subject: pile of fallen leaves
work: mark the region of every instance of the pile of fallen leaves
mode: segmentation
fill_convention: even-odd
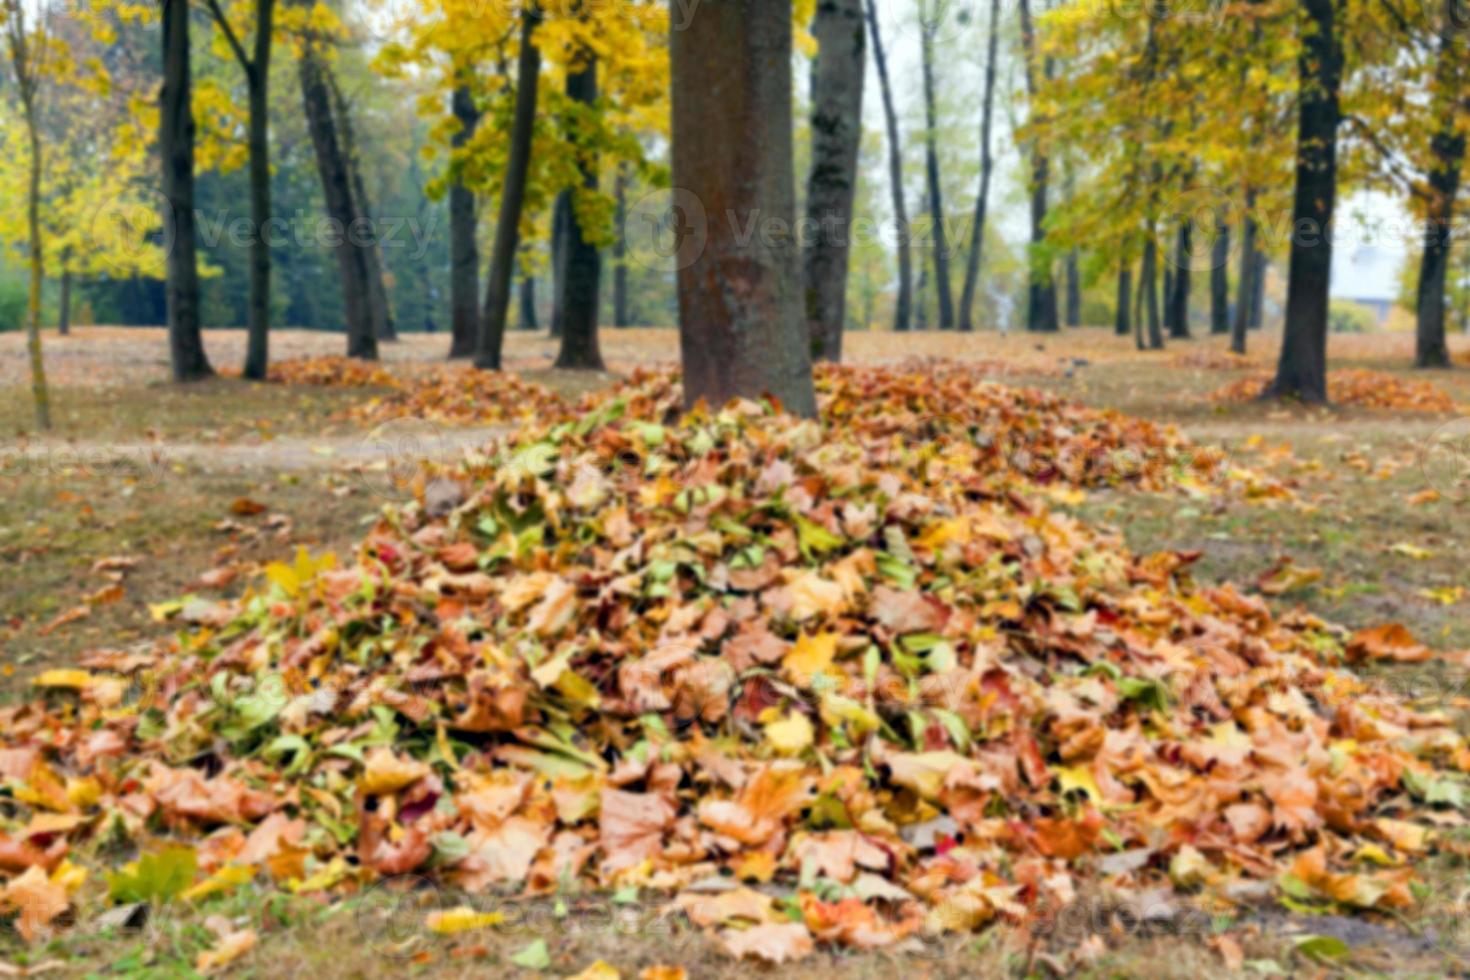
[[[459,467],[422,472],[414,504],[386,511],[349,562],[301,553],[236,601],[175,603],[176,637],[149,650],[93,651],[76,668],[41,674],[35,699],[0,710],[3,902],[27,938],[43,935],[71,908],[221,893],[261,878],[300,893],[350,894],[385,876],[426,876],[474,895],[511,890],[544,895],[584,887],[655,889],[738,957],[799,958],[817,942],[895,948],[1000,920],[1042,922],[1094,886],[1169,901],[1248,902],[1283,894],[1301,908],[1402,910],[1415,903],[1413,861],[1436,847],[1438,827],[1460,824],[1470,751],[1446,717],[1423,714],[1347,669],[1353,659],[1421,660],[1429,653],[1398,629],[1351,635],[1302,613],[1276,618],[1259,598],[1190,580],[1191,554],[1131,555],[1120,541],[1055,512],[1005,462],[1003,425],[1077,438],[1065,405],[1031,400],[996,406],[961,376],[935,380],[975,400],[933,417],[921,382],[847,369],[823,375],[830,423],[800,422],[750,402],[680,418],[677,386],[652,380],[589,406],[591,412],[494,443]],[[1060,481],[1089,475],[1063,458],[1052,461]],[[138,859],[88,884],[130,850]]]
[[[373,425],[409,418],[450,426],[490,425],[512,421],[559,417],[566,412],[567,405],[550,390],[505,372],[479,370],[467,364],[403,365],[392,371],[380,363],[333,356],[287,360],[272,367],[270,379],[285,383],[347,388],[374,387],[388,389],[385,393],[346,409],[339,417]]]
[[[1413,413],[1449,413],[1457,411],[1457,407],[1452,397],[1433,382],[1407,379],[1385,372],[1363,369],[1342,369],[1328,372],[1328,398],[1335,404]],[[1208,396],[1214,402],[1243,402],[1260,398],[1272,378],[1267,374],[1256,374],[1220,388]]]

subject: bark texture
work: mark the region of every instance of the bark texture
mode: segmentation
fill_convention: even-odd
[[[887,140],[891,198],[896,227],[898,268],[898,288],[894,316],[894,331],[901,332],[909,330],[913,301],[913,270],[909,219],[904,194],[901,141],[892,88],[875,7],[876,0],[866,0],[866,13],[883,103]]]
[[[1255,281],[1259,271],[1256,256],[1257,225],[1252,213],[1254,202],[1254,192],[1247,192],[1247,213],[1242,222],[1242,238],[1235,314],[1231,324],[1231,350],[1238,354],[1246,354],[1248,332],[1256,291]]]
[[[1176,233],[1169,320],[1170,336],[1176,339],[1189,339],[1191,335],[1189,322],[1192,275],[1190,269],[1193,227],[1191,221],[1185,220],[1180,223]]]
[[[968,332],[974,329],[973,310],[982,264],[984,238],[993,168],[991,145],[994,93],[997,71],[997,54],[999,30],[1000,0],[991,0],[989,34],[981,120],[981,159],[980,184],[977,196],[966,269],[959,309],[959,330]]]
[[[1459,192],[1466,147],[1466,135],[1459,118],[1463,109],[1470,108],[1470,99],[1463,107],[1452,102],[1442,107],[1443,117],[1439,129],[1430,137],[1431,165],[1427,183],[1421,261],[1416,304],[1416,368],[1448,368],[1451,362],[1446,342],[1446,285],[1451,253],[1456,198]],[[1441,91],[1455,89],[1455,73],[1463,70],[1455,61],[1464,55],[1456,35],[1451,33],[1441,38],[1436,70]]]
[[[600,251],[577,216],[568,196],[568,225],[564,245],[561,307],[563,318],[560,352],[555,367],[568,369],[603,370],[597,334],[600,292],[601,262]],[[570,101],[590,107],[597,99],[597,61],[589,56],[585,64],[567,75],[566,93]],[[579,148],[578,166],[583,189],[595,193],[598,187],[598,154],[584,146]]]
[[[920,0],[921,58],[926,125],[925,136],[925,152],[927,199],[932,227],[933,266],[939,330],[951,330],[954,326],[953,297],[949,271],[949,248],[945,217],[937,143],[938,135],[934,66],[934,41],[947,0]]]
[[[631,311],[629,306],[626,232],[627,212],[628,165],[622,162],[618,168],[615,187],[616,236],[613,248],[614,265],[613,276],[613,306],[614,326],[618,328],[631,327]]]
[[[1230,250],[1230,231],[1228,223],[1221,217],[1217,217],[1211,251],[1210,297],[1210,331],[1212,335],[1224,335],[1230,332],[1228,269]]]
[[[357,218],[347,161],[335,120],[321,50],[313,43],[308,41],[297,64],[304,110],[314,150],[328,215],[344,229],[350,229]],[[370,310],[371,296],[365,250],[353,245],[350,233],[341,236],[334,245],[339,270],[344,306],[348,356],[365,359],[377,358],[377,333]]]
[[[490,265],[483,313],[478,337],[475,364],[482,369],[500,370],[502,362],[502,347],[511,294],[512,276],[519,239],[519,223],[524,202],[535,118],[541,55],[533,42],[535,31],[542,18],[539,8],[533,5],[522,12],[517,71],[517,84],[510,144]]]
[[[205,353],[200,325],[200,296],[197,263],[197,235],[194,186],[195,124],[192,112],[189,24],[187,0],[163,0],[162,29],[164,78],[160,103],[160,155],[163,169],[162,190],[168,211],[163,215],[167,247],[165,291],[172,376],[177,383],[207,378],[214,373]]]
[[[1057,332],[1059,328],[1056,283],[1045,257],[1045,226],[1048,210],[1048,188],[1050,176],[1050,161],[1045,151],[1038,144],[1030,147],[1030,198],[1031,240],[1027,313],[1027,329],[1034,332]],[[1019,9],[1027,93],[1034,107],[1040,78],[1050,76],[1050,58],[1040,65],[1029,0],[1020,0]]]
[[[1339,94],[1342,55],[1336,31],[1334,0],[1302,0],[1311,29],[1303,32],[1299,62],[1300,83],[1296,177],[1293,210],[1293,229],[1283,342],[1275,378],[1265,393],[1267,397],[1290,397],[1314,404],[1327,402],[1326,350],[1328,333],[1329,291],[1333,246],[1330,232],[1335,205],[1338,129],[1340,121]]]
[[[477,196],[464,183],[461,163],[456,160],[448,193],[450,217],[450,258],[451,358],[467,358],[475,353],[479,319],[479,252],[477,242]],[[459,84],[452,93],[452,110],[460,128],[450,139],[454,151],[462,151],[474,136],[479,124],[481,114],[468,84]]]
[[[684,30],[671,31],[672,113],[672,173],[674,186],[700,204],[707,218],[703,253],[678,271],[681,354],[686,403],[718,406],[736,397],[776,396],[788,412],[810,417],[816,414],[810,357],[802,311],[797,247],[788,230],[794,226],[795,202],[792,150],[792,12],[790,0],[706,0]],[[752,236],[740,233],[759,221]]]
[[[397,339],[395,317],[387,287],[385,267],[370,198],[368,194],[349,104],[342,93],[330,65],[324,63],[324,73],[331,99],[333,111],[341,136],[342,147],[347,167],[355,217],[350,245],[364,251],[364,264],[367,273],[368,309],[376,337],[380,340],[392,341]]]
[[[804,248],[805,313],[813,360],[841,361],[850,250],[850,229],[856,186],[865,64],[865,29],[862,0],[818,0],[813,29],[819,52],[812,67],[811,164],[806,194],[807,230],[811,236]]]
[[[1115,305],[1115,334],[1119,336],[1127,336],[1133,331],[1130,317],[1132,296],[1132,268],[1131,264],[1126,263],[1119,269]]]

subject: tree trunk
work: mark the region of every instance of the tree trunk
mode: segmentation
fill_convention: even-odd
[[[206,356],[201,334],[194,191],[194,157],[195,127],[190,94],[191,81],[188,0],[163,0],[162,28],[164,80],[160,100],[160,155],[162,166],[162,192],[168,207],[163,215],[166,262],[166,282],[165,291],[172,376],[176,382],[187,382],[212,376],[214,372]]]
[[[254,53],[245,67],[249,112],[247,143],[252,232],[249,265],[250,293],[249,297],[247,351],[241,376],[250,380],[264,380],[268,373],[271,269],[270,247],[266,228],[271,216],[269,141],[269,82],[274,0],[255,0],[256,19]]]
[[[1030,281],[1028,292],[1027,329],[1034,332],[1055,332],[1059,331],[1056,283],[1045,254],[1045,226],[1048,210],[1049,158],[1038,143],[1031,147],[1031,245],[1028,262]],[[1036,44],[1029,0],[1021,0],[1019,6],[1027,91],[1035,120],[1041,120],[1040,114],[1035,112],[1037,90],[1039,86]],[[1040,72],[1049,78],[1050,58]]]
[[[1296,179],[1289,278],[1283,342],[1276,377],[1265,393],[1269,397],[1293,397],[1309,403],[1327,402],[1327,375],[1326,354],[1332,250],[1331,228],[1335,202],[1341,53],[1334,21],[1334,0],[1302,0],[1312,28],[1301,37],[1299,115]]]
[[[340,143],[320,50],[311,42],[307,42],[298,64],[303,107],[314,149],[328,216],[345,230],[350,228],[356,215],[345,153]],[[349,234],[344,234],[336,240],[334,248],[338,262],[345,316],[347,356],[371,360],[377,357],[377,333],[369,306],[371,302],[365,250],[354,245]]]
[[[929,6],[930,0],[921,0],[920,8],[921,26],[921,60],[926,126],[925,141],[927,198],[933,230],[933,261],[939,330],[952,330],[954,326],[953,295],[949,272],[949,248],[942,194],[942,187],[937,147],[937,118],[933,56],[933,43],[947,0],[936,0],[939,10],[932,12]]]
[[[1082,296],[1080,276],[1080,260],[1078,250],[1074,248],[1069,251],[1066,261],[1066,307],[1065,320],[1067,327],[1081,327],[1081,310]]]
[[[540,66],[540,54],[533,41],[535,31],[542,18],[539,7],[533,4],[522,14],[513,123],[493,247],[482,320],[480,326],[475,364],[482,369],[500,370],[502,363],[502,349],[511,291],[511,280],[519,239],[519,224],[524,201],[534,127]]]
[[[475,351],[479,320],[477,220],[477,197],[463,182],[463,161],[459,157],[477,129],[481,115],[468,84],[462,83],[453,90],[452,111],[460,127],[450,140],[456,158],[452,165],[449,193],[450,229],[450,295],[452,339],[449,357],[453,359],[471,357]]]
[[[601,253],[577,217],[568,196],[568,226],[563,258],[564,266],[562,308],[564,317],[561,348],[555,367],[567,369],[604,370],[597,334],[600,294]],[[596,56],[584,54],[588,62],[580,70],[567,73],[566,94],[571,103],[592,106],[598,98]],[[598,188],[598,157],[595,150],[580,146],[578,162],[583,188],[595,194]]]
[[[1189,339],[1191,335],[1189,320],[1190,298],[1192,279],[1190,266],[1192,246],[1192,223],[1187,219],[1181,222],[1177,230],[1173,277],[1172,310],[1170,318],[1170,336],[1175,339]]]
[[[1258,265],[1256,257],[1257,224],[1251,213],[1254,205],[1254,192],[1248,192],[1247,197],[1247,213],[1243,221],[1239,280],[1237,286],[1237,300],[1235,313],[1231,328],[1231,351],[1244,356],[1247,349],[1247,335],[1256,293],[1256,279],[1258,275]]]
[[[959,330],[967,332],[973,330],[973,307],[979,281],[990,186],[993,169],[991,149],[991,136],[994,90],[997,72],[997,53],[999,29],[1000,0],[991,0],[990,23],[981,122],[981,173],[966,269],[959,310]]]
[[[1269,264],[1265,254],[1258,246],[1253,256],[1254,262],[1254,270],[1252,278],[1252,290],[1249,324],[1249,330],[1262,330],[1264,322],[1264,303],[1266,274]]]
[[[1151,233],[1145,242],[1141,283],[1141,287],[1144,292],[1147,330],[1147,349],[1158,350],[1164,348],[1164,336],[1162,328],[1158,284],[1158,266],[1157,245],[1155,235]]]
[[[1224,335],[1230,332],[1228,267],[1230,250],[1230,229],[1223,216],[1217,215],[1211,254],[1210,294],[1211,300],[1211,326],[1210,331],[1212,335]]]
[[[535,293],[536,280],[535,276],[526,274],[522,267],[519,294],[518,326],[521,330],[534,331],[538,329]]]
[[[71,269],[63,266],[60,282],[60,289],[58,317],[58,335],[63,336],[70,336],[72,277]],[[68,255],[63,255],[63,262],[68,261]]]
[[[553,208],[551,247],[552,303],[550,326],[550,336],[557,339],[564,334],[565,318],[566,262],[571,231],[572,217],[571,197],[569,191],[563,190],[556,195]]]
[[[895,305],[894,330],[899,333],[909,330],[913,298],[913,275],[910,230],[904,193],[900,136],[893,94],[875,8],[876,0],[866,0],[866,14],[873,45],[873,50],[883,103],[887,136],[891,197],[896,227],[898,266],[898,294]]]
[[[1173,319],[1175,308],[1174,296],[1175,292],[1175,280],[1172,259],[1168,258],[1166,253],[1165,262],[1162,269],[1162,305],[1163,329],[1171,336],[1175,335]]]
[[[27,348],[31,371],[32,389],[38,429],[45,431],[51,428],[49,393],[44,367],[41,336],[41,294],[44,258],[39,216],[43,160],[35,103],[36,79],[32,76],[19,79],[30,151],[28,172],[27,211],[29,283],[27,306]],[[18,75],[24,71],[17,65]]]
[[[1466,150],[1466,133],[1458,124],[1459,106],[1452,103],[1446,108],[1440,129],[1431,138],[1431,167],[1428,177],[1428,194],[1423,232],[1423,248],[1417,296],[1416,351],[1415,366],[1419,368],[1443,368],[1452,365],[1445,338],[1446,287],[1453,233],[1454,205],[1460,188],[1461,172]],[[1455,34],[1449,34],[1441,38],[1436,74],[1441,75],[1446,88],[1452,89],[1458,67]]]
[[[1115,335],[1120,336],[1128,336],[1132,331],[1130,314],[1132,297],[1132,264],[1125,262],[1119,270],[1116,300],[1115,317]]]
[[[615,328],[625,328],[631,326],[631,315],[629,306],[627,264],[627,243],[626,224],[627,220],[626,199],[628,179],[628,168],[625,162],[620,164],[617,173],[615,189],[616,213],[616,237],[614,245],[613,311]]]
[[[804,247],[804,307],[813,360],[841,361],[850,250],[850,229],[856,186],[865,64],[865,25],[861,0],[818,0],[813,29],[819,52],[812,65],[811,162],[806,195],[807,229],[811,237]]]
[[[778,231],[794,227],[795,205],[792,136],[792,0],[707,0],[685,30],[671,32],[672,120],[672,181],[705,209],[707,241],[701,256],[678,270],[681,353],[686,405],[723,406],[730,398],[775,396],[789,413],[810,417],[817,413],[810,358],[802,311],[799,258],[793,238]]]
[[[915,330],[922,332],[928,331],[929,326],[928,288],[929,282],[929,267],[921,262],[916,288],[914,318]]]
[[[348,106],[329,64],[323,63],[323,69],[342,140],[342,148],[348,171],[355,215],[351,245],[364,251],[364,264],[367,271],[368,309],[376,337],[380,340],[395,341],[397,337],[394,313],[386,285],[385,267],[370,201],[362,174],[363,170]]]

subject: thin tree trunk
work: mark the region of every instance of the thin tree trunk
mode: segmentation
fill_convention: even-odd
[[[451,275],[450,279],[451,337],[450,358],[467,358],[474,355],[478,333],[479,309],[477,223],[477,205],[475,193],[464,184],[462,152],[474,135],[481,117],[469,84],[463,82],[452,91],[452,111],[460,126],[450,140],[456,158],[451,165],[451,181],[449,189]]]
[[[1224,335],[1230,332],[1228,268],[1230,252],[1230,228],[1223,216],[1216,214],[1215,238],[1212,243],[1210,287],[1211,307],[1211,326],[1210,331],[1212,335]]]
[[[249,115],[247,129],[249,187],[252,231],[250,247],[247,353],[241,375],[248,380],[263,380],[267,377],[269,360],[271,257],[266,227],[271,215],[269,140],[269,82],[274,0],[255,0],[256,21],[253,54],[249,59],[242,59],[247,81]]]
[[[990,21],[981,123],[981,173],[966,269],[959,310],[959,330],[967,332],[973,330],[973,308],[979,281],[993,162],[991,147],[994,90],[997,73],[997,53],[999,30],[1000,0],[991,0]]]
[[[1147,349],[1158,350],[1164,348],[1164,335],[1161,322],[1160,302],[1158,288],[1158,266],[1157,245],[1155,235],[1150,234],[1145,243],[1141,286],[1145,294],[1145,306],[1147,317]]]
[[[60,289],[58,317],[58,335],[63,336],[70,336],[72,283],[73,275],[71,269],[63,266],[60,282]],[[69,252],[62,257],[63,264],[69,260]]]
[[[811,237],[804,249],[804,306],[813,360],[840,361],[846,316],[846,299],[850,253],[850,228],[856,188],[865,64],[865,28],[862,0],[818,0],[813,29],[819,50],[812,67],[811,162],[806,195],[807,222]]]
[[[627,237],[626,230],[627,214],[626,199],[628,180],[628,165],[624,162],[618,166],[615,189],[616,213],[616,237],[614,245],[613,313],[615,328],[625,328],[631,326],[631,315],[629,306],[627,256]]]
[[[1193,227],[1191,221],[1184,219],[1177,228],[1173,278],[1172,312],[1170,318],[1170,336],[1175,339],[1189,339],[1191,335],[1189,319],[1192,278],[1190,266],[1191,260]]]
[[[556,195],[553,208],[551,247],[552,303],[550,326],[550,336],[557,339],[564,334],[565,318],[566,260],[571,233],[572,213],[570,191],[563,190]]]
[[[163,0],[162,29],[164,79],[160,99],[160,155],[162,166],[162,193],[168,205],[163,217],[166,260],[165,292],[172,377],[177,382],[187,382],[212,376],[214,372],[206,356],[201,333],[194,179],[195,122],[192,112],[188,0]]]
[[[535,293],[536,281],[536,276],[526,274],[522,263],[519,297],[518,325],[521,330],[534,331],[538,329]]]
[[[1231,351],[1244,356],[1247,349],[1247,335],[1250,324],[1252,308],[1257,291],[1258,264],[1256,258],[1257,225],[1252,213],[1254,206],[1254,191],[1249,191],[1246,198],[1246,215],[1242,224],[1242,238],[1239,280],[1237,286],[1237,300],[1235,314],[1231,327]]]
[[[1028,264],[1030,281],[1028,292],[1027,329],[1036,332],[1055,332],[1059,331],[1057,293],[1055,279],[1048,263],[1044,262],[1045,228],[1048,210],[1049,158],[1038,143],[1030,147],[1031,163],[1031,246]],[[1034,120],[1043,119],[1035,110],[1040,73],[1049,78],[1050,58],[1040,69],[1037,63],[1038,55],[1029,0],[1021,0],[1019,6],[1027,92],[1030,99]]]
[[[30,153],[28,172],[27,209],[29,283],[27,307],[27,347],[31,371],[33,397],[38,428],[43,431],[51,429],[49,393],[45,372],[40,331],[41,323],[41,294],[44,261],[39,215],[43,161],[35,103],[35,76],[24,77],[28,69],[17,64],[17,74],[23,76],[19,83],[29,141]]]
[[[345,154],[341,144],[331,103],[322,55],[315,43],[308,41],[298,62],[298,70],[304,111],[314,150],[328,216],[345,229],[350,227],[356,215]],[[342,234],[335,243],[344,307],[348,357],[372,360],[377,358],[377,333],[370,309],[371,296],[365,250],[354,245],[349,234]]]
[[[928,304],[929,270],[928,266],[921,263],[916,288],[914,318],[915,330],[922,332],[927,331],[929,327],[929,308]]]
[[[1301,37],[1299,119],[1292,243],[1284,334],[1276,377],[1267,390],[1266,397],[1293,397],[1309,403],[1327,402],[1327,345],[1332,246],[1331,232],[1336,192],[1341,53],[1334,21],[1334,0],[1302,0],[1312,28]]]
[[[1252,290],[1249,325],[1249,330],[1262,330],[1264,323],[1264,305],[1266,274],[1269,264],[1265,253],[1258,246],[1254,254],[1254,272],[1252,278]]]
[[[706,0],[686,29],[671,32],[672,118],[672,182],[715,215],[706,222],[707,244],[699,258],[678,270],[681,354],[686,405],[723,406],[730,398],[775,396],[789,413],[810,417],[817,413],[809,349],[802,312],[799,257],[793,240],[741,233],[754,220],[795,226],[792,130],[792,0]]]
[[[1080,274],[1080,259],[1078,250],[1074,248],[1069,251],[1065,264],[1066,280],[1066,305],[1065,322],[1068,327],[1081,327],[1081,310],[1082,296]]]
[[[600,293],[601,253],[581,224],[568,196],[568,227],[563,258],[564,266],[562,308],[564,317],[561,348],[555,367],[567,369],[604,370],[597,335]],[[598,99],[596,56],[586,54],[587,62],[580,70],[567,73],[566,96],[573,103],[591,107]],[[598,157],[595,151],[582,147],[578,162],[583,188],[595,194],[598,188]]]
[[[1168,256],[1166,250],[1165,261],[1162,267],[1162,305],[1163,329],[1171,336],[1175,335],[1173,318],[1175,310],[1175,279],[1172,261]]]
[[[933,231],[933,261],[939,330],[950,330],[954,328],[953,294],[949,271],[949,248],[942,194],[942,186],[937,146],[937,116],[933,56],[934,37],[947,0],[937,0],[938,12],[931,11],[928,0],[921,0],[921,63],[926,122],[925,145],[927,197]]]
[[[324,75],[341,135],[343,152],[349,175],[355,214],[352,244],[363,251],[369,294],[368,309],[378,340],[395,341],[397,337],[394,313],[386,285],[385,267],[370,201],[363,176],[363,170],[348,106],[329,64],[323,64]]]
[[[1127,336],[1132,332],[1132,328],[1130,315],[1132,295],[1132,265],[1126,261],[1119,269],[1115,310],[1115,335],[1120,336]]]
[[[490,265],[483,316],[480,327],[475,364],[482,369],[500,370],[502,363],[502,349],[511,291],[511,280],[519,239],[519,225],[525,195],[536,110],[540,55],[533,41],[535,31],[542,18],[540,7],[533,4],[522,13],[513,125]]]
[[[900,136],[893,94],[875,8],[876,0],[866,0],[866,12],[883,103],[888,142],[888,155],[891,197],[897,236],[898,276],[898,294],[895,305],[894,330],[899,333],[909,330],[913,298],[913,277],[910,229],[904,193]]]
[[[1459,126],[1459,106],[1452,102],[1446,108],[1440,129],[1432,136],[1430,144],[1432,163],[1428,178],[1428,192],[1416,310],[1416,349],[1415,366],[1419,368],[1448,368],[1451,363],[1446,341],[1446,287],[1452,241],[1455,202],[1460,188],[1461,173],[1467,142],[1464,129]],[[1460,57],[1455,36],[1452,32],[1441,38],[1436,73],[1441,76],[1442,90],[1453,90],[1454,75],[1462,69],[1455,61]]]

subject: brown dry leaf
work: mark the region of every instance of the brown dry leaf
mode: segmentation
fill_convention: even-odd
[[[253,516],[263,513],[268,509],[266,505],[247,497],[241,497],[235,499],[231,504],[229,510],[231,514],[238,517]]]
[[[1346,649],[1347,656],[1352,660],[1388,661],[1402,663],[1422,662],[1431,658],[1432,652],[1414,639],[1408,628],[1399,623],[1389,623],[1358,631],[1350,639]]]
[[[770,896],[743,886],[713,894],[694,892],[683,892],[675,898],[674,905],[685,913],[693,924],[702,928],[725,925],[737,920],[743,920],[750,923],[762,923],[771,919],[774,902]]]
[[[234,962],[250,951],[256,944],[258,937],[254,929],[244,929],[229,932],[223,935],[212,949],[200,953],[196,960],[196,970],[206,974],[214,972]]]
[[[92,611],[89,605],[83,604],[66,610],[52,618],[37,630],[38,636],[45,637],[65,626],[90,616]]]
[[[1210,938],[1207,942],[1220,956],[1226,969],[1232,972],[1240,971],[1244,963],[1244,952],[1239,942],[1228,934],[1221,934]]]
[[[18,912],[16,928],[27,942],[33,942],[44,934],[53,920],[65,912],[69,905],[65,884],[52,880],[41,866],[33,865],[22,874],[8,883],[0,894],[0,904]]]
[[[687,980],[687,971],[682,966],[662,965],[656,965],[644,969],[639,975],[639,980]]]
[[[360,777],[358,783],[363,792],[371,796],[392,795],[431,773],[428,765],[417,760],[401,757],[385,746],[378,746],[367,755],[363,772]]]
[[[600,841],[604,856],[604,868],[610,872],[633,866],[657,854],[661,850],[664,833],[672,824],[676,815],[675,807],[663,796],[657,794],[628,792],[604,787],[601,793],[600,814]]]
[[[115,603],[124,599],[125,591],[123,585],[114,583],[97,590],[85,596],[83,601],[90,606],[97,606]]]
[[[763,925],[744,930],[727,929],[719,935],[719,939],[726,952],[737,960],[749,957],[763,960],[776,965],[804,958],[815,951],[811,935],[805,925],[797,923]]]

